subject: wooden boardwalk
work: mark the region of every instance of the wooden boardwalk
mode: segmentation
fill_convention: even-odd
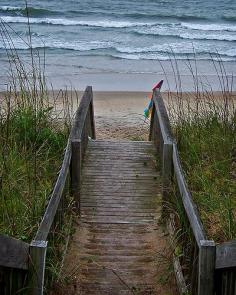
[[[160,213],[160,177],[156,167],[156,161],[153,143],[149,142],[115,141],[89,141],[88,147],[83,165],[81,195],[81,215],[79,228],[74,238],[78,260],[79,294],[164,294],[157,288],[157,259],[158,251],[163,251],[160,241],[161,230],[157,223]]]

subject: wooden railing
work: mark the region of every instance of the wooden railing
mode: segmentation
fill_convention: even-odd
[[[29,265],[28,261],[29,251],[29,244],[10,237],[4,235],[0,235],[0,294],[6,295],[13,294],[24,294],[24,287],[26,286],[26,282],[28,271]]]
[[[43,294],[44,286],[44,278],[46,263],[46,255],[47,249],[54,251],[54,242],[60,235],[60,231],[65,224],[64,220],[68,214],[72,217],[71,210],[74,209],[79,213],[80,203],[79,195],[80,185],[80,178],[83,158],[85,154],[89,138],[95,139],[95,131],[92,87],[88,86],[86,89],[79,105],[67,144],[62,165],[48,204],[46,210],[33,241],[29,244],[3,235],[0,236],[0,294],[6,295],[13,294],[28,294],[39,295]]]
[[[176,278],[180,294],[205,295],[236,295],[236,241],[229,242],[216,246],[213,240],[208,240],[203,228],[197,209],[194,203],[186,182],[179,155],[176,143],[173,137],[167,112],[159,90],[155,90],[152,97],[153,103],[153,107],[151,119],[149,140],[153,141],[157,149],[161,166],[162,181],[163,187],[163,217],[167,220],[169,230],[173,240],[175,237],[175,218],[170,209],[166,209],[171,207],[170,203],[174,201],[180,203],[182,207],[183,213],[181,223],[177,226],[181,228],[180,239],[177,239],[177,245],[180,245],[182,250],[180,257],[173,255]],[[169,188],[176,188],[176,193]]]
[[[236,293],[236,240],[232,241],[226,242],[225,243],[217,245],[216,248],[216,259],[215,264],[216,274],[216,295],[235,295]]]

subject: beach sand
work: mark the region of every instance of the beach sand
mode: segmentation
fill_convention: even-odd
[[[130,91],[93,91],[96,132],[97,139],[108,139],[117,140],[121,139],[138,140],[147,140],[148,138],[150,121],[144,117],[144,109],[148,106],[152,92]],[[182,104],[186,113],[191,112],[193,115],[196,110],[196,98],[197,94],[193,92],[185,92],[181,93],[171,92],[160,92],[163,98],[168,111],[171,115],[171,120],[177,120],[178,105]],[[83,91],[64,91],[62,96],[62,92],[58,90],[49,91],[49,96],[52,101],[56,101],[56,110],[59,116],[63,116],[63,110],[65,106],[63,102],[66,96],[72,107],[72,113],[76,111],[80,100],[83,94]],[[199,110],[201,113],[201,102],[205,102],[202,105],[205,109],[206,105],[205,100],[207,99],[211,102],[208,106],[210,110],[212,103],[219,106],[223,104],[225,99],[222,92],[210,92],[207,98],[204,95],[199,102]],[[236,102],[236,92],[232,92],[231,98]],[[0,92],[0,101],[5,96],[5,92]]]
[[[147,107],[150,100],[151,92],[125,91],[93,91],[96,132],[98,139],[108,139],[117,140],[121,139],[138,140],[147,140],[148,138],[150,121],[144,117],[144,109]],[[190,112],[194,114],[197,108],[196,103],[196,93],[192,92],[185,92],[181,93],[171,92],[163,92],[161,93],[168,111],[171,113],[172,120],[177,120],[178,105],[181,103],[186,113]],[[221,92],[212,92],[207,98],[204,96],[198,99],[199,103],[199,111],[205,112],[205,109],[201,110],[201,107],[206,108],[205,100],[208,99],[209,101],[208,107],[211,108],[212,104],[219,106],[224,103],[225,98]],[[75,92],[68,92],[68,96],[72,98],[73,101],[78,100],[82,97],[83,92],[77,92],[77,100],[76,97]],[[232,98],[236,101],[236,92],[233,92]]]
[[[149,101],[148,97],[148,93],[142,92],[94,92],[94,101],[95,121],[97,134],[97,138],[104,139],[120,139],[147,140],[149,124],[149,120],[144,118],[143,114],[144,110]]]

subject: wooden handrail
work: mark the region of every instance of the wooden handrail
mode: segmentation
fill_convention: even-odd
[[[84,127],[87,114],[90,108],[92,114],[91,119],[92,134],[91,138],[95,139],[95,128],[94,119],[93,112],[94,114],[93,107],[93,95],[92,88],[91,86],[87,86],[87,87],[80,102],[79,108],[76,112],[74,123],[71,134],[71,137],[72,141],[75,140],[81,140],[81,138]]]
[[[42,241],[42,240],[46,241],[48,237],[49,232],[56,214],[57,209],[60,202],[66,181],[69,170],[71,158],[71,144],[70,139],[69,139],[66,147],[63,162],[57,180],[50,198],[50,200],[47,207],[44,215],[37,232],[35,237],[34,240]]]
[[[215,264],[216,269],[235,268],[236,268],[236,240],[231,241],[221,244],[216,246],[216,266]]]
[[[0,235],[0,266],[2,266],[10,268],[14,268],[23,270],[27,270],[28,268],[28,262],[29,244],[17,239],[4,235]]]
[[[199,214],[195,204],[194,203],[192,199],[192,196],[188,188],[180,160],[179,155],[176,144],[173,144],[173,156],[174,174],[175,174],[178,186],[182,199],[186,214],[187,214],[190,225],[195,238],[198,245],[199,248],[200,246],[200,241],[203,240],[207,240]]]
[[[173,137],[170,123],[167,111],[163,100],[160,92],[158,89],[153,91],[153,98],[152,96],[154,106],[153,108],[154,112],[156,111],[164,144],[171,145],[172,149],[171,159],[169,159],[172,163],[174,169],[173,173],[176,175],[178,187],[181,194],[182,199],[185,210],[187,215],[194,235],[198,246],[200,246],[200,240],[206,240],[206,237],[201,220],[196,207],[193,202],[192,197],[187,185],[181,164],[178,151],[177,146]],[[152,114],[150,131],[150,135],[149,139],[152,140],[152,130],[154,122],[153,121],[153,114]],[[161,164],[164,165],[164,163]]]
[[[95,130],[92,87],[88,86],[85,91],[76,112],[75,119],[70,133],[65,151],[62,165],[49,202],[42,220],[35,236],[29,247],[30,259],[30,284],[33,295],[39,295],[43,294],[44,280],[45,264],[47,245],[47,240],[62,198],[67,178],[70,171],[71,181],[71,192],[75,202],[76,211],[79,212],[80,202],[79,196],[81,167],[82,167],[82,159],[87,146],[89,136],[94,139],[95,137]]]
[[[85,122],[86,117],[93,100],[92,87],[88,86],[86,89],[80,102],[80,104],[76,112],[75,118],[72,129],[70,135],[68,139],[67,145],[65,150],[63,162],[56,182],[47,207],[44,215],[39,227],[36,235],[34,239],[39,241],[44,240],[46,241],[49,233],[63,192],[70,166],[72,157],[72,150],[71,143],[74,140],[81,140],[82,133],[84,128]],[[94,117],[92,113],[91,120],[92,129],[93,135],[92,133],[93,139],[95,136],[95,132]]]
[[[159,89],[157,89],[153,91],[152,100],[154,105],[153,110],[156,110],[159,121],[160,126],[164,141],[168,144],[172,144],[174,142],[174,138],[173,137],[170,123],[167,111]],[[150,125],[150,129],[149,140],[152,140],[152,136],[153,126],[154,122],[153,121],[154,112],[152,112],[152,115]]]
[[[170,195],[171,188],[174,174],[177,180],[178,189],[180,193],[183,205],[194,237],[199,251],[198,264],[198,295],[213,295],[214,283],[215,255],[215,243],[206,239],[206,237],[201,220],[196,207],[193,201],[185,179],[178,152],[176,143],[172,134],[169,118],[166,110],[165,105],[159,90],[154,90],[152,98],[153,103],[152,116],[151,116],[149,140],[153,140],[160,153],[162,171],[163,199],[163,208],[165,208],[165,203],[167,203]],[[176,277],[178,281],[178,276],[176,276]]]

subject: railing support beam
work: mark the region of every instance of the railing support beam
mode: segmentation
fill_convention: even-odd
[[[91,135],[92,139],[94,139],[95,141],[96,137],[95,123],[94,114],[94,110],[93,97],[93,93],[92,91],[91,96],[92,96],[90,104],[90,116],[91,120],[90,118],[91,122],[90,121],[91,125],[91,129],[92,135],[91,133],[92,137]]]
[[[172,161],[173,153],[173,144],[164,142],[163,146],[162,163],[162,186],[163,184],[162,192],[163,196],[162,207],[162,218],[168,217],[167,216],[167,209],[170,198],[169,198],[171,190],[172,176],[173,168],[172,170],[173,163],[172,165],[173,159]]]
[[[214,241],[208,240],[201,240],[200,242],[199,255],[198,276],[198,295],[213,295],[214,293],[214,279],[215,265],[215,261],[216,249]]]
[[[81,159],[81,141],[76,139],[72,139],[71,144],[71,152],[72,150],[71,159],[71,189],[72,195],[74,199],[76,212],[79,214],[80,212],[80,191],[81,171]]]
[[[45,262],[46,256],[47,245],[47,241],[37,241],[33,240],[30,245],[30,273],[29,280],[30,290],[29,294],[36,295],[43,295],[44,285]]]

